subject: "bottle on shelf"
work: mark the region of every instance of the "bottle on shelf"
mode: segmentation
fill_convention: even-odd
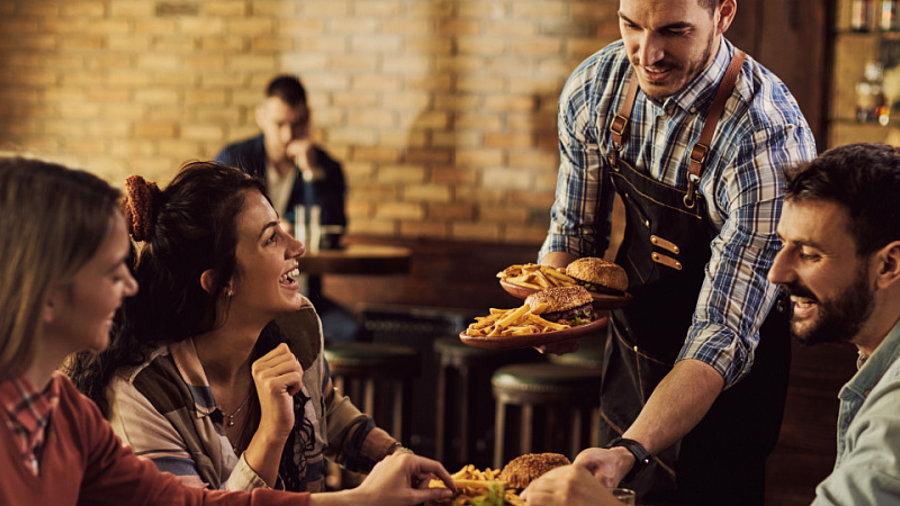
[[[898,18],[898,0],[881,0],[880,4],[880,9],[878,13],[879,21],[879,28],[883,31],[897,31],[900,27],[900,18]]]
[[[856,117],[858,122],[877,122],[887,126],[890,119],[889,112],[882,86],[883,76],[883,67],[880,62],[870,61],[865,66],[864,79],[856,83],[855,89],[856,93]]]
[[[851,16],[850,27],[853,32],[869,32],[872,25],[872,21],[874,17],[873,0],[852,0],[851,7]]]

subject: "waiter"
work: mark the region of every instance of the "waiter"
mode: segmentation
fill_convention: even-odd
[[[612,314],[601,387],[601,439],[607,447],[586,449],[575,460],[608,486],[622,484],[638,491],[640,500],[688,504],[763,504],[765,460],[777,441],[785,395],[790,352],[785,316],[774,310],[778,290],[765,277],[779,246],[775,231],[782,204],[784,181],[782,169],[816,157],[814,141],[803,115],[782,81],[723,37],[737,11],[737,0],[620,0],[618,16],[622,38],[591,56],[574,71],[561,94],[558,123],[561,161],[549,232],[540,253],[542,263],[561,267],[580,256],[601,256],[608,245],[614,194],[619,194],[626,208],[626,231],[616,261],[628,272],[633,304]],[[572,350],[559,347],[545,350],[559,353]]]

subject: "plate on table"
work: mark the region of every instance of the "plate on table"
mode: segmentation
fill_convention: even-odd
[[[486,336],[469,336],[463,331],[459,336],[462,342],[473,347],[489,349],[513,349],[530,347],[567,341],[580,338],[590,334],[601,335],[600,331],[608,324],[608,317],[604,316],[592,322],[585,324],[557,331],[517,335],[484,337]]]
[[[621,296],[602,294],[590,292],[594,300],[594,307],[597,309],[609,310],[610,309],[618,309],[627,306],[631,301],[633,297],[627,292]],[[500,280],[500,284],[505,291],[513,296],[524,300],[529,295],[540,290],[521,286],[507,282],[504,280]]]

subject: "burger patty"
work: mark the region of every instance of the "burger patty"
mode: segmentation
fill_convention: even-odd
[[[558,323],[571,324],[569,322],[578,318],[590,321],[594,320],[593,313],[593,309],[592,304],[588,303],[571,309],[560,311],[541,314],[539,316],[546,320]]]
[[[586,288],[588,291],[596,293],[617,296],[622,296],[626,293],[622,290],[618,290],[594,283],[586,282],[576,278],[572,278],[576,280],[576,284],[580,285]]]

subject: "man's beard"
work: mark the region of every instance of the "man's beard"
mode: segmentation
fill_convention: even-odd
[[[709,61],[712,54],[715,37],[714,31],[710,36],[700,58],[689,61],[685,63],[672,61],[664,59],[651,67],[666,69],[672,71],[683,71],[683,75],[685,79],[682,85],[679,89],[668,92],[668,91],[658,94],[653,92],[653,90],[641,89],[645,94],[652,99],[657,100],[663,100],[672,95],[680,91],[697,77],[704,69]],[[636,69],[640,67],[639,57],[635,56],[630,60],[633,67]]]
[[[827,301],[822,301],[813,295],[811,291],[806,287],[797,283],[784,284],[780,285],[791,295],[807,298],[817,303],[817,318],[811,322],[808,328],[800,334],[792,318],[791,333],[802,344],[811,344],[833,342],[849,342],[859,331],[874,310],[874,293],[867,284],[868,277],[868,269],[862,269],[852,284],[834,299]]]

